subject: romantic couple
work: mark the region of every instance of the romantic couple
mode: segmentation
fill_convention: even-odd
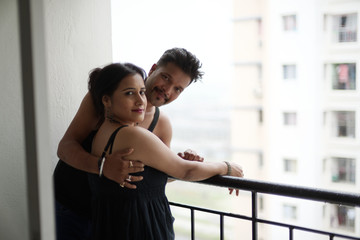
[[[206,162],[193,151],[187,151],[177,155],[170,150],[172,131],[170,121],[158,108],[175,100],[189,85],[202,77],[200,61],[190,52],[180,47],[166,50],[157,63],[153,65],[147,76],[144,70],[131,63],[114,63],[91,71],[88,83],[89,91],[83,100],[74,118],[58,146],[59,161],[54,172],[57,232],[57,239],[112,239],[174,239],[173,219],[165,193],[165,187],[169,176],[179,179],[191,181],[200,181],[216,175],[226,175],[243,177],[243,170],[238,164],[226,162]]]

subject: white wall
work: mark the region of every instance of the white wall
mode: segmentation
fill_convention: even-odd
[[[51,150],[51,159],[55,165],[57,161],[56,151],[58,143],[76,112],[81,101],[87,90],[87,86],[88,74],[90,70],[101,65],[107,64],[112,61],[111,22],[111,10],[110,1],[94,0],[88,0],[64,1],[58,0],[54,1],[46,0],[45,3],[46,30],[48,67],[48,91],[50,120]]]
[[[57,145],[64,132],[71,120],[87,88],[87,75],[92,68],[111,62],[112,58],[111,43],[111,19],[110,2],[98,0],[69,1],[55,0],[43,0],[44,16],[43,21],[34,20],[32,31],[37,33],[34,29],[45,30],[45,47],[38,42],[33,43],[35,51],[39,47],[47,50],[45,53],[47,61],[40,71],[46,72],[46,82],[47,88],[35,86],[36,99],[47,101],[46,108],[33,110],[38,124],[41,117],[46,124],[42,125],[41,133],[48,132],[50,138],[49,151],[41,151],[44,144],[38,147],[38,157],[44,159],[48,158],[48,162],[37,160],[39,174],[38,178],[40,213],[42,228],[47,228],[44,223],[53,224],[53,212],[47,211],[51,205],[52,193],[49,183],[43,181],[51,181],[52,167],[57,161],[56,153]],[[26,164],[29,160],[25,153],[25,136],[22,86],[17,1],[11,0],[1,0],[0,5],[0,70],[1,74],[0,103],[1,110],[0,117],[0,164],[0,239],[4,240],[13,239],[54,239],[52,228],[43,230],[38,236],[31,235],[29,203],[28,194],[32,189],[27,187],[36,184],[36,179],[27,178]],[[35,85],[41,83],[37,75],[39,69],[35,69]],[[36,58],[36,51],[34,69],[43,63]],[[39,144],[43,143],[45,137],[37,135]],[[37,14],[38,9],[32,9],[32,14]],[[39,2],[32,2],[32,6],[37,6]],[[50,200],[44,203],[44,199]]]
[[[23,125],[22,100],[20,72],[19,41],[17,25],[17,8],[16,1],[10,0],[0,1],[0,68],[1,76],[0,99],[0,132],[1,136],[0,141],[0,219],[0,239],[28,239],[27,219],[28,219],[25,178],[25,155],[23,134],[24,130]]]

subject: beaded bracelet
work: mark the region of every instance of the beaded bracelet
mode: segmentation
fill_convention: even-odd
[[[226,175],[230,176],[232,171],[231,164],[229,162],[225,161],[224,162],[226,163],[227,167],[227,174]]]

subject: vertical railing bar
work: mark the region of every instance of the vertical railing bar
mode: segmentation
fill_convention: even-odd
[[[293,227],[289,227],[289,240],[293,240],[293,230],[294,228]]]
[[[329,237],[330,240],[333,240],[334,239],[334,235],[332,234],[330,234]]]
[[[195,229],[194,214],[194,209],[191,209],[191,239],[194,240],[195,240]]]
[[[252,240],[257,240],[258,238],[257,221],[257,193],[256,191],[252,191]]]
[[[222,214],[220,214],[220,240],[223,240],[224,238],[224,215]]]

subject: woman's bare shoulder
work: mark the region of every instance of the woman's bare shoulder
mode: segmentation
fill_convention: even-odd
[[[160,150],[167,147],[163,144],[159,138],[148,130],[141,127],[132,126],[122,128],[117,135],[115,140],[116,148],[120,149],[127,148],[131,148],[135,149],[135,152],[139,153],[138,149],[141,149],[140,154],[149,153],[155,149]],[[144,157],[143,155],[139,155],[139,157]]]
[[[148,130],[138,126],[126,126],[120,131],[127,134],[146,134],[146,132],[150,132]]]
[[[142,141],[140,140],[148,139],[148,138],[152,139],[156,136],[149,131],[148,130],[138,126],[127,126],[122,129],[121,132],[122,138],[123,136],[126,141],[138,140]]]

